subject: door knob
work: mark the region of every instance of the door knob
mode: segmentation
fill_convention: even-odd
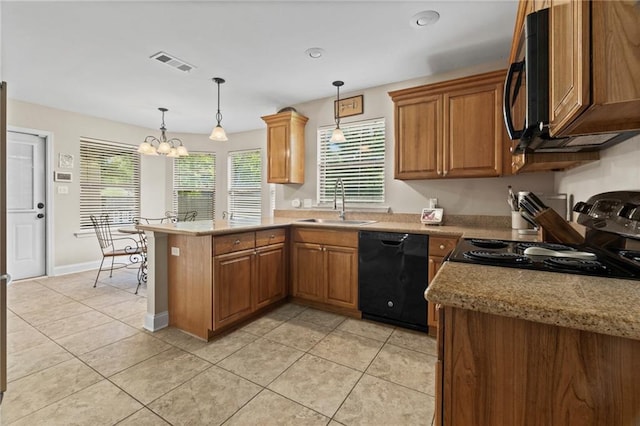
[[[44,208],[45,204],[44,206],[44,203],[41,202],[37,204],[37,208],[40,209]]]
[[[38,215],[37,213],[37,218],[40,219],[44,218],[44,214],[43,213],[39,213]]]

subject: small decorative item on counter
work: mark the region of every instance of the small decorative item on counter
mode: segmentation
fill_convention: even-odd
[[[442,224],[443,214],[443,208],[423,208],[421,216],[421,221],[423,224],[440,225]]]

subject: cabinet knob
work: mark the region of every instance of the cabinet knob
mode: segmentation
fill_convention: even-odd
[[[445,249],[445,245],[444,244],[440,244],[439,247],[440,250],[444,250]]]
[[[275,237],[274,233],[273,235],[272,233],[269,238],[272,239],[276,238]]]
[[[448,173],[448,171],[446,170],[443,171],[443,176],[446,176]]]
[[[442,171],[441,170],[437,170],[437,175],[439,175],[439,177],[442,173]]]
[[[234,245],[239,245],[240,244],[240,240],[238,239],[234,241]]]

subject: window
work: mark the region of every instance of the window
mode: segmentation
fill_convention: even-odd
[[[364,203],[384,203],[385,126],[384,118],[341,124],[342,129],[347,141],[340,143],[331,143],[330,139],[334,126],[319,128],[318,133],[318,204],[333,202],[334,189],[338,179],[342,178],[345,189],[345,198],[347,202]]]
[[[111,223],[132,223],[134,217],[139,216],[140,196],[140,166],[139,155],[134,146],[95,140],[80,140],[80,229],[92,228],[92,224],[90,218],[91,214],[97,216],[105,213],[109,214]]]
[[[262,158],[260,150],[252,150],[250,151],[237,151],[229,153],[228,201],[229,212],[236,218],[261,218],[261,201]]]
[[[209,153],[190,153],[190,156],[174,158],[173,173],[173,210],[180,217],[187,212],[192,211],[197,211],[196,220],[214,219],[215,215],[215,154]]]

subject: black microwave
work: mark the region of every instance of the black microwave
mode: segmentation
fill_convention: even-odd
[[[560,137],[551,137],[548,130],[549,116],[549,9],[543,9],[526,16],[523,31],[519,39],[519,45],[515,61],[510,66],[505,80],[503,104],[503,114],[506,128],[510,139],[520,141],[513,150],[514,154],[526,152],[571,152],[600,150],[620,142],[638,134],[638,132],[613,133]]]

